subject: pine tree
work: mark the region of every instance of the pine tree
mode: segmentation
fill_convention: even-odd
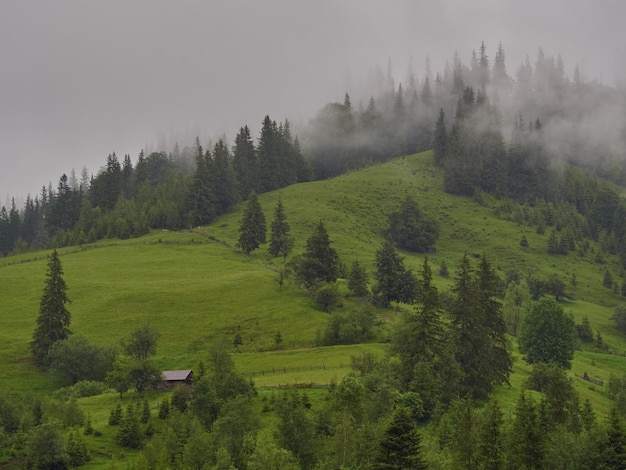
[[[299,282],[307,288],[309,288],[321,282],[333,282],[338,278],[340,265],[338,253],[332,246],[328,233],[322,221],[320,221],[317,225],[313,234],[307,239],[305,253],[293,259],[294,272]]]
[[[439,115],[435,126],[433,146],[433,153],[434,161],[437,166],[442,166],[446,158],[447,154],[448,138],[445,121],[445,115],[443,109],[440,109]]]
[[[507,330],[501,308],[501,304],[498,298],[498,279],[484,255],[480,260],[476,276],[477,308],[482,309],[486,332],[484,358],[489,364],[483,377],[486,391],[490,391],[492,385],[497,385],[508,383],[508,378],[512,370],[512,358],[507,348],[506,334]]]
[[[135,449],[141,448],[142,442],[140,428],[140,421],[132,405],[128,405],[123,417],[121,420],[119,429],[116,437],[116,441],[120,446]]]
[[[497,400],[492,400],[484,407],[482,417],[478,426],[478,444],[476,454],[476,462],[479,468],[487,470],[497,470],[501,468],[504,455],[501,429],[503,421],[503,414],[501,409]]]
[[[257,198],[256,194],[252,193],[249,198],[240,224],[238,245],[246,255],[257,248],[262,244],[266,242],[266,226],[265,217]]]
[[[286,221],[286,217],[284,211],[284,207],[282,203],[282,199],[279,197],[271,227],[271,231],[269,245],[269,251],[271,255],[275,257],[282,256],[284,261],[291,250],[293,246],[293,240],[289,234],[290,226]]]
[[[210,223],[216,215],[216,210],[214,202],[214,197],[210,171],[210,153],[205,155],[198,139],[196,139],[196,168],[187,198],[187,203],[193,223],[197,225],[204,225]]]
[[[542,452],[541,445],[541,437],[538,421],[537,411],[533,401],[522,392],[516,406],[515,414],[509,436],[508,449],[508,462],[510,468],[528,468],[526,469],[540,468]]]
[[[352,293],[358,297],[365,297],[368,293],[368,277],[367,273],[365,269],[358,261],[354,261],[350,270],[347,275],[347,279],[346,279],[348,287]]]
[[[71,333],[69,329],[71,318],[71,314],[64,305],[70,301],[67,295],[67,287],[63,277],[63,272],[61,263],[58,253],[54,250],[48,261],[48,268],[43,295],[41,299],[37,324],[30,347],[34,357],[35,364],[42,366],[46,365],[49,348],[57,341],[66,339]]]
[[[242,199],[246,200],[252,192],[259,192],[259,166],[255,149],[248,126],[243,126],[240,130],[235,139],[235,144],[233,148],[233,160],[232,164],[234,169],[239,186],[239,191]]]
[[[234,171],[231,164],[229,150],[221,138],[214,146],[213,153],[213,175],[212,173],[214,199],[217,215],[223,214],[233,205],[239,200],[239,196],[235,172]]]
[[[374,469],[381,470],[426,469],[428,467],[422,456],[421,441],[421,437],[410,417],[409,413],[406,409],[401,407],[395,411],[391,421],[386,430],[380,443],[379,453],[374,464]]]
[[[400,255],[392,243],[388,241],[384,241],[376,253],[375,265],[376,269],[374,276],[376,282],[373,289],[374,294],[377,296],[381,304],[386,307],[393,301],[411,304],[417,297],[417,280],[411,270],[405,267],[404,260]]]

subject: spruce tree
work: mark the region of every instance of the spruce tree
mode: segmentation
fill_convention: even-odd
[[[269,245],[269,251],[271,255],[275,257],[282,256],[284,262],[291,249],[293,246],[293,240],[289,234],[290,226],[286,221],[286,217],[284,211],[284,207],[282,203],[282,199],[279,197],[271,227],[271,231]]]
[[[442,166],[445,160],[447,154],[448,138],[445,121],[445,114],[442,108],[440,110],[439,115],[435,125],[433,148],[434,163],[438,166]]]
[[[48,261],[48,268],[43,295],[40,302],[39,313],[37,324],[30,347],[34,357],[35,365],[46,366],[48,352],[51,346],[57,341],[66,339],[71,333],[69,329],[71,318],[71,314],[64,305],[70,301],[67,295],[67,286],[63,278],[63,272],[61,263],[58,253],[54,250]]]
[[[328,233],[322,221],[320,221],[317,225],[314,233],[307,239],[305,251],[302,255],[293,260],[294,272],[299,282],[307,288],[309,288],[321,282],[333,282],[338,278],[340,265],[338,253],[332,246]]]
[[[486,374],[483,378],[486,391],[490,391],[492,385],[508,383],[508,378],[512,370],[512,358],[507,348],[506,334],[507,330],[498,296],[498,279],[484,255],[480,260],[476,276],[476,281],[477,308],[482,309],[482,315],[486,332],[484,357],[489,363]]]
[[[421,441],[421,437],[414,424],[411,419],[409,412],[405,408],[401,407],[395,411],[391,421],[386,430],[380,443],[379,453],[374,464],[374,469],[381,470],[426,469],[428,467],[422,456]]]
[[[347,279],[346,279],[348,287],[352,293],[358,297],[365,297],[368,293],[368,277],[367,273],[365,269],[358,261],[354,261],[350,270],[347,275]]]
[[[376,254],[375,264],[376,268],[374,275],[376,282],[373,289],[374,293],[382,305],[386,307],[393,301],[411,304],[417,297],[417,280],[411,270],[405,267],[403,258],[398,252],[392,243],[388,241],[384,241]]]
[[[255,149],[248,126],[243,126],[240,130],[235,139],[235,144],[233,148],[233,156],[232,163],[239,186],[239,190],[241,198],[246,200],[252,192],[258,192],[259,177],[259,166]]]
[[[266,226],[265,217],[257,198],[256,194],[252,193],[250,196],[240,224],[238,246],[246,255],[259,247],[262,244],[266,242]]]

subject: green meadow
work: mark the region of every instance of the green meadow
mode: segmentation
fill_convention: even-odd
[[[348,373],[351,356],[367,351],[383,356],[388,349],[390,327],[401,318],[398,309],[378,310],[377,336],[370,344],[316,348],[316,337],[326,326],[329,315],[318,310],[307,293],[288,281],[281,286],[277,278],[284,261],[269,256],[265,245],[247,257],[235,248],[244,203],[236,208],[210,225],[182,232],[156,231],[142,238],[127,240],[107,240],[91,246],[62,248],[59,252],[71,301],[72,332],[98,345],[116,345],[137,327],[148,322],[160,332],[156,362],[163,370],[197,368],[212,344],[219,342],[231,349],[239,372],[255,381],[260,390],[271,390],[279,385],[326,384],[339,380]],[[322,219],[343,263],[348,266],[357,259],[372,272],[374,255],[383,238],[387,217],[407,195],[413,196],[421,208],[437,220],[441,229],[436,252],[428,255],[436,283],[442,292],[450,286],[455,268],[466,251],[474,259],[485,254],[502,277],[508,268],[545,277],[554,273],[564,280],[573,298],[562,304],[578,323],[586,316],[595,334],[599,332],[612,354],[600,353],[591,345],[580,346],[569,374],[582,399],[590,399],[598,415],[607,413],[611,405],[603,388],[575,377],[584,373],[605,382],[613,375],[626,374],[626,341],[609,319],[622,297],[601,285],[606,267],[619,274],[617,260],[608,259],[608,264],[595,264],[593,255],[548,256],[547,234],[539,235],[533,228],[495,217],[496,200],[485,196],[480,201],[444,194],[441,173],[433,167],[430,151],[352,172],[327,181],[299,184],[258,196],[269,227],[278,198],[282,199],[295,241],[293,255],[301,252],[316,223]],[[4,393],[49,394],[58,386],[49,375],[32,366],[29,348],[45,278],[47,251],[0,259],[0,387]],[[108,458],[124,458],[106,429],[109,410],[120,400],[113,391],[78,401],[91,416],[95,427],[104,433],[98,444],[97,456],[86,468],[102,468]],[[530,369],[517,352],[511,384],[498,387],[496,394],[505,407],[513,407]],[[419,274],[424,256],[404,253],[406,264]],[[452,276],[444,279],[436,272],[444,261]],[[154,408],[162,398],[162,392],[147,394]],[[352,308],[356,300],[344,296],[342,309]],[[235,349],[232,338],[239,333],[244,343]],[[140,399],[131,391],[121,401],[125,402]],[[529,241],[526,250],[519,247],[522,235]],[[511,347],[516,350],[515,338],[511,338]],[[278,331],[282,342],[274,341]],[[576,285],[569,283],[575,275]]]

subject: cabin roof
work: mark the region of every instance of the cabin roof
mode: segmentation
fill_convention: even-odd
[[[165,381],[184,381],[189,379],[192,374],[192,370],[175,370],[171,371],[163,371],[162,376]]]

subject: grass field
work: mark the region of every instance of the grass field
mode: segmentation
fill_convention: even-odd
[[[242,336],[243,344],[232,351],[238,370],[261,388],[305,383],[326,384],[337,381],[349,372],[350,357],[366,350],[382,356],[389,346],[384,332],[371,344],[314,348],[316,335],[328,322],[328,314],[318,311],[309,295],[287,281],[281,288],[277,281],[283,259],[271,259],[265,246],[247,257],[235,249],[243,204],[208,226],[181,232],[157,231],[139,239],[103,242],[94,246],[62,248],[60,254],[71,301],[72,331],[99,345],[116,345],[136,327],[148,322],[160,332],[156,362],[163,370],[196,368],[214,341],[230,345],[236,333]],[[531,271],[545,277],[553,273],[569,282],[574,273],[578,283],[567,287],[575,298],[562,304],[578,323],[586,315],[594,332],[599,331],[612,354],[604,354],[585,344],[576,354],[569,374],[582,399],[590,399],[597,413],[606,414],[611,405],[602,388],[574,377],[585,372],[601,381],[626,372],[626,341],[609,319],[622,297],[602,286],[602,276],[607,266],[618,273],[617,264],[598,265],[590,256],[547,256],[547,235],[538,235],[534,229],[497,218],[494,214],[495,201],[485,197],[481,203],[444,194],[440,172],[433,168],[429,152],[360,170],[326,181],[294,185],[259,197],[269,226],[279,195],[282,199],[295,242],[293,255],[301,252],[317,221],[323,220],[343,263],[349,266],[356,259],[371,271],[374,255],[381,242],[387,214],[396,208],[406,195],[412,195],[423,210],[439,221],[440,233],[436,252],[428,255],[437,286],[444,292],[453,282],[436,274],[439,266],[444,261],[452,274],[464,253],[479,256],[485,254],[502,275],[511,267],[523,273]],[[46,271],[46,251],[0,259],[0,345],[0,387],[4,392],[42,394],[52,392],[57,384],[31,364],[29,348]],[[79,401],[92,418],[96,428],[106,428],[107,414],[120,397],[113,392]],[[530,369],[517,354],[511,385],[498,387],[496,394],[506,408],[513,407]],[[96,444],[99,457],[86,468],[105,468],[103,462],[123,452],[114,446],[108,430]],[[404,253],[407,265],[419,274],[424,256]],[[380,310],[378,314],[386,322],[397,320],[398,312]],[[529,248],[519,248],[522,235],[527,236]],[[149,396],[154,407],[162,395]],[[282,343],[275,344],[275,333],[281,332]],[[344,299],[344,308],[351,308],[351,299]],[[122,401],[137,399],[131,392]]]

